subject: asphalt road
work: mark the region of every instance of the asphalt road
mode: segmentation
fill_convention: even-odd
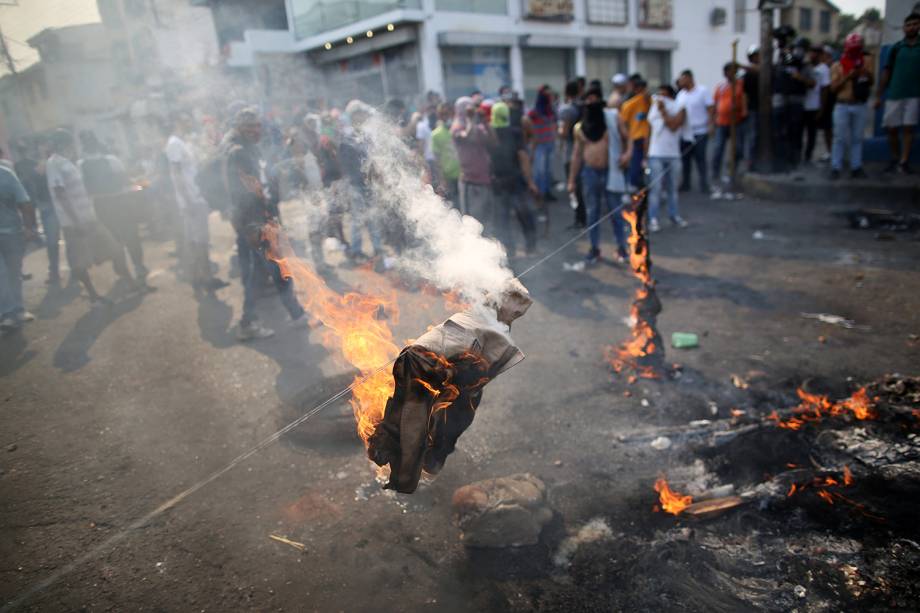
[[[675,331],[698,332],[702,345],[696,350],[667,350],[667,362],[682,364],[680,380],[628,382],[612,375],[602,358],[603,347],[628,337],[624,322],[636,283],[628,271],[605,263],[581,272],[562,270],[587,249],[583,239],[524,278],[537,303],[513,331],[528,359],[488,386],[476,419],[439,477],[409,497],[381,491],[363,454],[346,401],[335,405],[136,530],[126,527],[344,387],[353,373],[319,342],[320,330],[288,330],[280,303],[269,295],[260,302],[265,322],[280,334],[248,345],[235,342],[231,329],[242,304],[238,281],[211,298],[197,300],[189,286],[176,280],[168,243],[145,242],[154,294],[118,298],[111,309],[91,309],[74,288],[48,294],[42,283],[46,257],[40,250],[27,256],[26,302],[39,318],[20,333],[0,338],[0,402],[3,424],[0,456],[0,600],[8,603],[115,534],[124,537],[19,604],[23,610],[344,610],[500,610],[537,608],[543,582],[565,591],[565,578],[547,575],[544,562],[566,530],[602,514],[619,530],[639,529],[656,499],[650,483],[671,461],[669,454],[613,446],[615,436],[640,428],[712,417],[711,402],[721,414],[754,400],[731,384],[731,374],[759,376],[757,403],[780,402],[805,380],[820,381],[830,392],[845,393],[849,385],[893,370],[917,375],[920,325],[920,242],[906,233],[878,241],[874,230],[850,230],[833,205],[711,201],[688,195],[682,204],[691,227],[652,236],[653,271],[664,308],[658,323],[665,340]],[[473,480],[529,471],[546,481],[557,517],[542,545],[524,552],[465,551],[451,522],[450,499],[455,488]],[[437,299],[401,289],[397,339],[412,338],[445,315]],[[226,278],[232,245],[228,226],[214,218],[213,255]],[[332,285],[359,289],[374,280],[361,270],[335,269]],[[851,319],[869,328],[849,330],[802,317],[801,312],[827,312]],[[543,253],[570,236],[562,228],[570,215],[560,202]],[[305,552],[272,540],[274,533],[305,544]],[[113,284],[110,269],[95,272],[105,290]]]

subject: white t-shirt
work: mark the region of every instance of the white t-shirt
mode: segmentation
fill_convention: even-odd
[[[607,191],[619,193],[627,191],[625,177],[623,170],[619,166],[619,159],[622,153],[622,144],[619,129],[619,111],[615,108],[605,108],[604,112],[608,135],[608,163],[609,167],[606,187]]]
[[[189,194],[198,204],[203,199],[199,191],[196,180],[198,170],[195,155],[191,148],[186,142],[176,135],[170,135],[164,150],[166,156],[170,164],[170,171],[174,183],[181,181],[184,190],[176,185],[176,196],[179,207],[183,209],[189,205],[185,199],[185,194]],[[174,165],[179,165],[179,173],[175,172]]]
[[[667,114],[671,117],[683,111],[683,106],[676,100],[661,97],[657,95],[653,97],[648,116],[648,120],[651,128],[651,137],[648,153],[649,158],[654,157],[676,158],[680,157],[680,139],[682,132],[682,126],[673,131],[665,125],[665,118],[658,108],[657,100],[663,100]]]
[[[86,191],[81,172],[73,162],[66,158],[57,154],[52,154],[46,164],[46,177],[53,204],[61,226],[67,228],[97,221],[93,203]],[[71,216],[62,204],[56,190],[62,188],[76,217]]]
[[[426,161],[434,161],[435,158],[432,150],[431,141],[432,132],[427,117],[423,117],[417,122],[415,138],[424,143],[424,157]]]
[[[813,68],[813,74],[815,81],[815,86],[807,91],[804,104],[804,109],[808,111],[815,111],[820,109],[821,105],[821,89],[830,85],[830,69],[825,63],[821,63]]]
[[[685,123],[687,127],[686,135],[700,135],[708,132],[709,113],[708,108],[714,105],[712,93],[704,86],[696,84],[692,90],[682,89],[678,94],[675,101],[687,111],[687,119]]]

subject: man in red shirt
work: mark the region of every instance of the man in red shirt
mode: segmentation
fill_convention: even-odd
[[[737,64],[730,62],[724,65],[723,72],[725,79],[717,85],[714,91],[714,103],[713,108],[715,131],[715,148],[712,163],[712,175],[717,182],[721,174],[724,150],[730,138],[731,125],[735,124],[736,130],[747,115],[746,99],[742,80],[735,78],[738,68]],[[737,150],[731,154],[737,157]],[[732,94],[734,90],[734,101]]]

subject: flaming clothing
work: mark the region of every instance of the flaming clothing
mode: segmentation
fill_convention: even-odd
[[[511,282],[511,287],[504,295],[498,313],[484,308],[457,314],[430,330],[402,352],[393,368],[395,383],[394,394],[387,402],[383,419],[376,427],[368,442],[368,457],[379,466],[390,465],[390,478],[385,487],[404,493],[414,493],[423,470],[430,474],[439,472],[463,431],[471,424],[482,397],[482,388],[488,381],[522,361],[524,357],[509,335],[511,321],[523,315],[532,303],[527,290],[517,282]]]

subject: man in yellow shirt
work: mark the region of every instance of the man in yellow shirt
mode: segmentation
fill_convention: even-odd
[[[633,95],[622,105],[620,116],[626,128],[628,137],[628,144],[621,157],[621,166],[627,166],[627,176],[629,184],[635,188],[641,188],[644,184],[644,162],[647,152],[650,128],[647,118],[651,103],[651,98],[647,90],[647,84],[640,74],[636,73],[630,77],[633,91]]]

